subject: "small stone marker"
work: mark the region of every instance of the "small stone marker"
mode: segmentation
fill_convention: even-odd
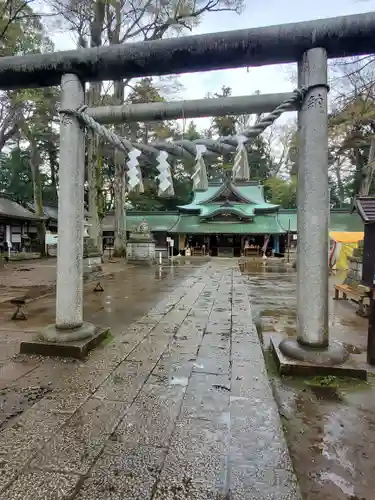
[[[102,283],[98,282],[93,290],[95,292],[103,292],[104,290],[104,289],[101,284]]]
[[[22,310],[22,308],[25,304],[26,302],[25,297],[16,297],[11,300],[10,303],[16,306],[16,310],[13,314],[11,318],[11,320],[27,320],[27,317]]]

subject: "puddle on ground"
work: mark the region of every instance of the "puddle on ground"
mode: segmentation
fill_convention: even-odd
[[[34,386],[36,387],[29,386],[31,387],[19,388],[5,388],[0,391],[0,431],[7,427],[13,420],[15,418],[19,416],[25,411],[30,408],[52,390],[50,387]]]
[[[177,385],[185,387],[188,385],[188,377],[173,377],[169,380],[169,384],[172,385]]]
[[[283,308],[285,309],[266,309],[262,310],[261,315],[264,316],[277,317],[281,317],[285,316],[291,318],[296,318],[296,311],[289,309]]]
[[[367,383],[349,379],[322,380],[323,385],[310,383],[310,379],[287,377],[280,378],[273,363],[273,358],[265,351],[268,372],[271,378],[280,413],[303,497],[307,500],[370,500],[374,499],[375,483],[374,467],[372,459],[375,448],[375,379],[369,378]],[[244,281],[251,299],[254,316],[259,319],[256,324],[259,334],[277,332],[295,337],[296,333],[296,282],[294,274],[269,274],[261,271],[257,276],[256,271]],[[353,360],[360,362],[366,349],[367,329],[367,321],[357,316],[354,309],[347,304],[337,303],[330,299],[329,322],[330,336],[342,343],[352,356]],[[330,280],[330,289],[332,292],[334,281]],[[249,273],[249,265],[245,274]]]
[[[229,428],[230,424],[230,412],[222,412],[219,418],[219,424],[223,424],[228,426]]]
[[[328,481],[329,481],[333,483],[339,488],[340,488],[343,493],[351,496],[348,498],[353,498],[354,492],[355,491],[354,486],[347,481],[342,477],[335,473],[331,472],[323,472],[320,474],[320,478],[323,482]]]
[[[257,260],[255,261],[240,262],[239,265],[240,271],[244,274],[250,274],[257,273],[255,274],[270,273],[279,273],[284,274],[291,273],[296,274],[290,267],[285,265],[281,263],[270,262],[266,260],[261,261]]]
[[[156,270],[155,273],[155,279],[158,280],[162,280],[167,278],[170,274],[170,272],[167,272],[167,271],[160,268],[161,269]]]
[[[335,401],[339,402],[343,401],[343,397],[341,395],[339,391],[336,387],[327,386],[309,385],[309,389],[315,396],[318,400]]]

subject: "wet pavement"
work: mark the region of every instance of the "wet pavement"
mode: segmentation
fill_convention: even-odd
[[[197,266],[187,264],[158,271],[148,268],[120,272],[104,282],[105,292],[98,295],[87,284],[85,292],[85,319],[111,326],[111,336],[83,362],[45,358],[15,356],[11,359],[5,358],[0,369],[0,401],[3,414],[0,436],[0,496],[2,500],[60,499],[91,500],[139,499],[152,500],[242,500],[254,498],[261,500],[298,500],[300,496],[270,384],[258,335],[252,321],[248,288],[239,270],[237,260],[224,259]],[[19,329],[8,330],[6,310],[0,336],[3,344],[15,345],[25,335],[31,336],[41,325],[53,319],[53,300],[43,298],[28,305],[28,332],[24,333]]]
[[[55,298],[51,295],[27,304],[27,322],[9,321],[12,308],[4,301],[0,308],[0,500],[93,500],[249,500],[300,500],[293,464],[304,500],[373,500],[375,487],[375,377],[370,377],[368,383],[332,377],[297,379],[277,377],[268,349],[270,335],[296,335],[296,275],[292,269],[272,262],[240,264],[234,259],[219,259],[206,263],[193,260],[160,268],[113,265],[113,273],[101,280],[105,292],[93,293],[94,283],[85,284],[85,319],[111,328],[111,335],[84,361],[78,361],[17,355],[20,341],[34,336],[45,325],[54,321]],[[358,364],[365,363],[367,321],[355,315],[355,305],[332,301],[330,305],[330,334],[345,343]]]
[[[99,280],[104,288],[104,292],[93,292],[94,288],[98,280],[84,284],[84,319],[99,325],[110,326],[113,335],[143,314],[167,293],[179,285],[192,270],[200,266],[199,262],[183,265],[164,266],[155,268],[149,266],[145,267],[125,266],[123,262],[119,261],[103,265],[105,276]],[[55,294],[49,294],[27,304],[24,310],[27,316],[27,321],[11,321],[11,316],[15,309],[8,300],[0,303],[0,343],[9,338],[17,341],[31,338],[45,326],[55,322]],[[31,295],[36,294],[42,280],[48,280],[48,286],[54,286],[56,271],[55,262],[44,264],[42,260],[39,265],[33,261],[33,266],[27,274],[27,282],[19,283],[9,288],[9,279],[7,283],[8,296],[10,289],[12,297],[18,296],[25,292]],[[34,286],[33,275],[37,284]],[[0,356],[0,365],[2,360]]]
[[[281,378],[276,374],[273,361],[267,351],[270,336],[285,335],[296,336],[296,273],[277,265],[257,266],[249,264],[242,269],[246,278],[246,287],[251,298],[252,308],[265,350],[269,373],[298,478],[303,498],[309,500],[373,500],[375,488],[375,379],[371,374],[367,383],[349,379],[338,379],[334,377],[318,377],[302,379],[285,377]],[[330,300],[330,336],[344,343],[356,364],[366,366],[367,320],[356,315],[356,306],[346,301]],[[345,275],[337,275],[331,278],[330,292],[333,298],[333,282],[343,282]]]

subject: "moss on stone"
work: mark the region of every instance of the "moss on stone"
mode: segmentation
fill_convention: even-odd
[[[361,390],[369,388],[368,382],[356,378],[346,377],[340,377],[328,375],[329,376],[317,376],[310,378],[304,378],[304,384],[310,387],[326,387],[335,388],[346,391],[351,390]]]

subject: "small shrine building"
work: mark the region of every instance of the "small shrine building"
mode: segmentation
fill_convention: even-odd
[[[269,254],[283,256],[288,245],[293,246],[297,240],[297,214],[295,209],[287,210],[265,201],[263,185],[256,181],[248,181],[234,182],[228,178],[221,182],[210,182],[207,191],[195,191],[193,200],[187,205],[179,206],[177,211],[151,212],[128,211],[126,217],[126,227],[129,232],[143,220],[147,221],[158,248],[167,246],[167,237],[172,238],[175,253],[198,255],[207,254],[218,257],[222,256],[261,255],[265,250]],[[363,231],[363,222],[357,213],[352,213],[350,209],[332,209],[330,219],[330,231],[352,232]],[[108,214],[103,221],[103,237],[105,241],[113,236],[114,220],[113,215]]]

